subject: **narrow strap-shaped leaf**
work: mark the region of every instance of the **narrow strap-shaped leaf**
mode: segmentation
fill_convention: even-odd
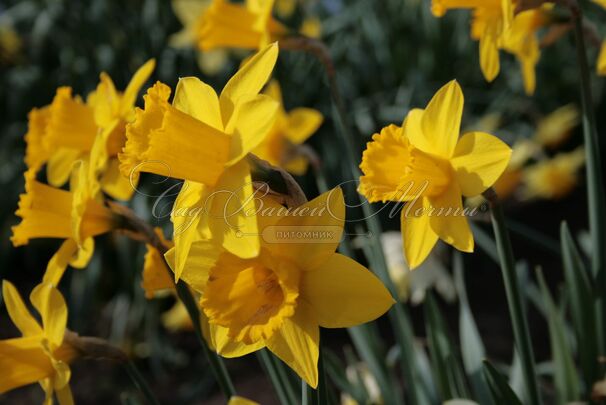
[[[487,359],[484,363],[484,368],[483,370],[489,385],[493,398],[493,402],[497,404],[518,405],[522,405],[522,403],[508,384],[506,378],[498,371],[494,367]]]

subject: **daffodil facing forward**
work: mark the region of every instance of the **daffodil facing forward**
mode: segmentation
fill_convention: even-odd
[[[40,284],[31,292],[30,301],[41,316],[41,324],[31,315],[18,292],[10,282],[3,280],[2,293],[9,316],[21,333],[23,337],[0,340],[0,366],[3,371],[3,376],[0,380],[0,393],[23,386],[38,382],[45,392],[45,404],[52,404],[54,394],[60,405],[73,405],[73,400],[69,383],[71,375],[69,364],[77,355],[77,351],[64,341],[67,318],[67,309],[64,299],[58,290],[49,284]]]
[[[286,215],[277,215],[280,206],[265,199],[263,209],[258,215],[263,238],[259,256],[249,259],[243,259],[217,247],[212,241],[198,241],[194,245],[181,278],[202,295],[201,304],[204,314],[208,317],[207,336],[212,347],[225,357],[237,357],[266,347],[291,367],[313,388],[318,385],[319,326],[330,328],[348,327],[371,321],[385,313],[394,302],[388,291],[371,272],[353,260],[334,252],[342,235],[345,211],[342,191],[338,188],[321,195]],[[173,263],[173,252],[169,251],[166,255],[168,263]]]
[[[137,117],[127,129],[127,142],[121,156],[121,169],[125,176],[135,177],[141,170],[185,180],[173,209],[174,239],[177,251],[177,268],[181,269],[192,242],[200,238],[216,238],[228,250],[241,257],[255,257],[260,250],[256,217],[245,214],[255,206],[252,200],[253,188],[249,165],[246,159],[247,154],[263,141],[275,121],[278,103],[267,96],[258,94],[268,79],[278,56],[278,44],[272,44],[257,53],[229,80],[219,97],[211,87],[194,77],[183,78],[179,81],[172,105],[168,103],[170,89],[159,82],[145,95],[145,109],[136,111]],[[185,213],[198,208],[199,214],[193,216]],[[174,272],[178,279],[181,270]]]
[[[386,201],[408,202],[401,212],[401,223],[405,256],[411,269],[418,267],[426,258],[439,238],[463,252],[473,252],[474,242],[462,203],[462,196],[470,197],[480,194],[495,182],[507,166],[511,152],[509,147],[493,135],[481,132],[468,132],[459,139],[459,133],[464,101],[461,89],[456,81],[451,81],[437,92],[424,110],[416,109],[410,111],[402,126],[391,125],[382,129],[381,134],[375,134],[363,154],[361,166],[364,175],[360,179],[359,191],[371,202]]]
[[[309,160],[301,145],[319,128],[323,121],[323,116],[319,111],[309,108],[298,107],[288,112],[285,111],[280,87],[278,81],[271,81],[264,92],[280,104],[276,120],[267,138],[253,151],[258,157],[267,161],[273,165],[282,167],[296,175],[303,175],[307,168]]]

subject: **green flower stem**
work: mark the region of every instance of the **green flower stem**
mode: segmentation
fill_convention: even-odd
[[[519,282],[515,268],[515,261],[502,207],[494,190],[489,188],[484,194],[491,206],[491,216],[501,267],[512,324],[514,335],[515,345],[520,356],[526,390],[530,404],[537,405],[541,403],[538,387],[534,356],[530,334],[519,287]]]
[[[287,375],[282,375],[276,364],[272,358],[272,354],[266,349],[262,349],[257,352],[258,358],[268,374],[273,386],[276,391],[279,400],[282,405],[290,405],[296,403],[296,395],[292,390],[289,382],[284,379]]]
[[[285,50],[302,51],[314,55],[323,65],[328,79],[333,108],[336,129],[345,147],[345,163],[353,179],[359,179],[361,173],[356,163],[362,153],[355,144],[353,131],[348,124],[345,106],[338,87],[335,68],[327,48],[322,42],[306,37],[290,37],[280,41],[280,49]],[[406,307],[397,302],[388,313],[389,318],[395,331],[396,338],[401,350],[400,357],[403,375],[408,389],[408,402],[413,405],[424,403],[421,391],[421,383],[415,367],[414,356],[414,337],[409,314]],[[372,268],[389,290],[396,301],[398,300],[396,287],[390,277],[380,241],[381,225],[373,208],[358,195],[362,207],[370,238],[371,249],[373,254],[368,259]],[[326,180],[322,176],[318,182],[319,186],[326,185]]]
[[[192,322],[196,336],[205,353],[207,359],[211,369],[222,391],[227,399],[236,395],[236,391],[223,361],[216,353],[209,348],[202,334],[201,319],[201,315],[197,303],[186,284],[182,280],[175,284],[177,295],[184,305]],[[144,242],[154,247],[161,255],[163,259],[167,249],[153,229],[149,224],[140,218],[130,209],[123,205],[111,202],[108,202],[109,207],[115,215],[120,227],[117,231],[123,233],[127,236],[135,240]],[[168,272],[171,278],[173,277],[170,267],[164,260]]]
[[[127,373],[134,384],[137,388],[143,395],[149,404],[155,405],[159,405],[159,402],[158,402],[146,381],[140,373],[134,363],[129,360],[122,363]]]
[[[576,2],[571,2],[570,8],[574,23],[575,38],[579,68],[580,87],[582,103],[582,118],[586,160],[586,169],[588,200],[589,228],[592,248],[591,261],[592,273],[596,279],[598,336],[598,341],[601,346],[600,353],[604,354],[606,319],[606,270],[605,266],[606,260],[606,211],[605,192],[603,184],[598,136],[591,92],[591,85],[590,81],[591,75],[587,60],[583,23],[582,11]]]

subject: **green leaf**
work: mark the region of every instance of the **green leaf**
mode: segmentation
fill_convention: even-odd
[[[558,403],[563,404],[580,399],[580,391],[578,383],[577,375],[573,360],[569,342],[567,340],[565,326],[560,312],[551,295],[543,277],[542,272],[538,270],[537,275],[547,314],[548,323],[552,355],[554,366],[554,379]]]
[[[469,304],[465,284],[464,275],[463,260],[462,256],[459,252],[455,252],[453,265],[454,269],[455,283],[459,300],[459,329],[461,346],[462,360],[465,370],[470,380],[473,391],[478,400],[483,404],[492,404],[490,392],[488,388],[487,382],[482,372],[483,360],[486,356],[485,349],[472,313]]]
[[[494,403],[498,404],[517,405],[522,405],[522,403],[508,384],[506,378],[498,371],[492,365],[489,361],[485,360],[484,363],[484,374],[488,382],[493,398]]]
[[[588,272],[575,245],[567,224],[563,222],[561,226],[561,242],[563,257],[563,264],[566,287],[569,294],[571,318],[577,342],[578,353],[581,367],[586,386],[590,387],[599,377],[597,359],[598,349],[596,339],[596,316],[594,304],[594,296]]]
[[[425,305],[426,327],[429,344],[429,349],[435,378],[443,401],[455,398],[466,398],[470,395],[467,390],[465,376],[463,372],[453,345],[447,332],[447,328],[443,318],[440,314],[438,307],[432,295],[428,294]]]

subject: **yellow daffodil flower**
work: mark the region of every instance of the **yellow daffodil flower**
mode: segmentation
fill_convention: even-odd
[[[11,241],[15,247],[24,245],[34,238],[54,238],[65,239],[64,243],[49,263],[48,277],[53,280],[51,284],[56,285],[68,263],[77,268],[85,267],[89,260],[94,249],[93,237],[111,230],[116,226],[113,214],[98,198],[98,193],[93,181],[88,177],[90,173],[88,165],[84,162],[74,168],[70,191],[60,189],[38,182],[35,178],[36,174],[34,169],[29,169],[25,174],[25,193],[21,195],[16,215],[22,219],[18,225],[12,227],[12,234]]]
[[[317,18],[313,17],[309,17],[304,20],[302,24],[300,29],[300,33],[308,37],[317,39],[321,38],[322,32],[322,26],[321,21]]]
[[[164,327],[168,330],[173,332],[184,331],[189,331],[193,330],[193,324],[185,306],[180,300],[177,300],[173,306],[168,310],[161,314],[161,321]],[[171,281],[172,283],[172,278],[168,277]]]
[[[72,90],[68,87],[62,87],[58,89],[52,103],[48,106],[41,109],[35,109],[30,112],[28,132],[25,139],[27,144],[26,161],[28,168],[38,170],[47,162],[47,175],[49,183],[58,188],[67,182],[74,162],[90,157],[91,164],[101,178],[101,185],[104,191],[114,198],[125,200],[129,199],[134,190],[128,178],[121,177],[116,157],[125,142],[125,124],[134,118],[134,106],[139,89],[151,75],[155,62],[151,59],[135,73],[124,93],[118,92],[109,76],[102,72],[97,90],[90,94],[86,102],[77,96],[72,96]]]
[[[575,127],[579,125],[580,121],[580,116],[578,108],[573,104],[568,104],[555,110],[540,120],[537,126],[537,129],[534,135],[534,139],[539,143],[548,148],[555,148],[561,145],[570,135]]]
[[[499,49],[501,45],[503,35],[509,28],[513,19],[513,4],[512,0],[432,0],[432,11],[435,16],[440,17],[444,15],[448,9],[473,9],[473,18],[471,32],[472,39],[479,40],[480,63],[481,69],[486,80],[490,82],[498,75],[500,67],[499,56]]]
[[[173,10],[183,26],[182,30],[173,35],[169,39],[169,43],[172,47],[179,48],[189,48],[193,47],[199,49],[199,40],[196,36],[198,31],[198,26],[202,16],[213,0],[173,0],[172,3]],[[208,75],[214,75],[221,71],[228,61],[228,52],[224,49],[215,49],[202,52],[198,52],[197,57],[198,66],[202,72]]]
[[[553,9],[553,4],[546,4],[539,8],[528,10],[517,14],[514,18],[510,28],[504,33],[502,46],[504,50],[515,55],[521,66],[525,92],[530,96],[534,93],[536,86],[536,77],[535,68],[540,56],[540,49],[537,34],[538,30],[549,23],[549,10]]]
[[[319,111],[308,108],[296,108],[288,112],[284,110],[280,87],[277,81],[271,81],[264,92],[280,104],[276,120],[269,134],[261,144],[252,151],[259,157],[267,161],[273,165],[282,167],[296,175],[304,175],[308,165],[308,159],[298,150],[297,146],[302,144],[319,128],[323,121],[323,116]]]
[[[462,204],[462,196],[474,196],[480,194],[493,184],[506,168],[511,154],[510,148],[496,137],[482,132],[472,132],[465,134],[459,139],[459,133],[464,101],[461,89],[456,81],[451,81],[439,90],[430,101],[425,110],[417,109],[410,111],[402,126],[391,125],[382,129],[380,134],[375,134],[364,152],[360,167],[363,173],[358,191],[371,202],[386,201],[409,202],[401,211],[401,223],[405,256],[411,269],[418,267],[427,257],[438,238],[462,251],[473,252],[474,242]]]
[[[527,168],[524,174],[524,180],[526,187],[526,198],[534,198],[559,199],[567,195],[574,189],[578,182],[578,169],[584,165],[585,159],[584,149],[581,147],[572,152],[566,153],[561,153],[549,160],[543,161]]]
[[[275,7],[277,15],[283,18],[289,18],[293,15],[296,10],[297,6],[297,0],[275,0]]]
[[[279,104],[267,96],[258,94],[268,79],[278,56],[277,43],[266,47],[250,59],[228,82],[219,97],[211,87],[194,77],[184,78],[179,81],[172,106],[168,102],[170,89],[159,82],[145,95],[145,110],[137,109],[137,118],[127,129],[127,141],[123,152],[120,156],[123,174],[133,177],[144,171],[186,180],[173,208],[174,240],[178,254],[175,276],[179,277],[186,256],[193,241],[202,237],[218,239],[227,250],[241,257],[254,257],[260,252],[256,216],[246,214],[250,209],[254,209],[253,188],[249,165],[244,157],[262,142],[273,126]],[[188,215],[194,208],[199,209],[198,215]]]
[[[355,261],[335,252],[341,238],[344,222],[345,208],[342,191],[336,188],[299,207],[288,215],[277,215],[275,209],[284,208],[266,198],[262,213],[258,214],[263,239],[259,255],[251,259],[243,259],[217,247],[212,241],[199,240],[194,244],[181,278],[202,295],[200,303],[208,321],[210,344],[224,357],[238,357],[266,347],[291,367],[313,388],[318,384],[319,326],[330,328],[350,327],[376,319],[388,310],[394,302],[387,290],[373,274]],[[171,249],[166,255],[169,264],[174,265],[174,253]],[[311,235],[307,238],[298,235],[305,231]]]
[[[605,76],[606,74],[606,41],[603,41],[600,50],[598,57],[597,64],[597,71],[598,75]]]
[[[23,43],[19,35],[14,29],[11,24],[0,21],[0,64],[8,64],[15,62],[22,48]]]
[[[272,11],[274,0],[246,0],[244,4],[232,3],[228,0],[214,0],[202,15],[197,28],[196,36],[200,49],[209,50],[222,48],[261,49],[271,42],[275,41],[288,33],[288,29],[272,17]]]
[[[44,404],[52,404],[54,394],[61,405],[73,405],[73,400],[69,382],[71,375],[69,364],[77,355],[77,351],[72,347],[64,342],[67,318],[67,309],[64,299],[58,290],[49,284],[40,284],[31,292],[30,301],[41,317],[41,324],[31,315],[15,287],[5,279],[2,284],[2,291],[8,314],[21,333],[23,337],[0,340],[0,365],[3,375],[0,381],[0,394],[16,388],[38,382],[44,390],[46,395]]]
[[[498,196],[503,199],[513,194],[521,182],[523,177],[523,170],[524,166],[530,158],[538,153],[540,149],[539,145],[529,139],[516,141],[513,146],[511,158],[506,169],[493,186]]]

